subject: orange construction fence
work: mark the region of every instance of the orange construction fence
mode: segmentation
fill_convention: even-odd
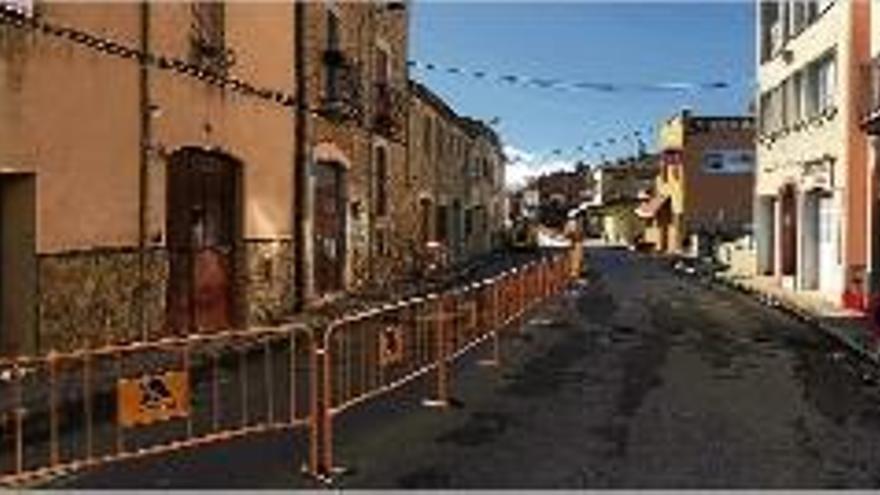
[[[501,335],[534,306],[563,290],[573,276],[572,258],[566,250],[554,254],[479,281],[441,292],[419,296],[345,316],[319,328],[292,325],[190,336],[41,356],[0,359],[0,485],[17,486],[37,484],[59,474],[106,463],[186,449],[262,432],[288,430],[299,436],[305,446],[300,462],[313,476],[328,476],[334,472],[334,421],[342,412],[424,377],[430,378],[431,392],[425,404],[443,407],[448,406],[453,379],[452,364],[483,343],[491,344],[489,364],[501,364]]]

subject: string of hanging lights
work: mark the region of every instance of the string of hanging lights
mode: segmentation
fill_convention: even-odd
[[[141,64],[151,66],[161,70],[167,70],[200,80],[209,85],[220,87],[243,95],[260,99],[290,108],[302,108],[314,114],[320,114],[320,109],[310,107],[297,101],[293,95],[276,89],[256,86],[245,80],[214,71],[182,59],[143,51],[111,39],[106,38],[78,29],[49,22],[36,16],[25,15],[7,4],[0,4],[0,23],[62,39],[111,56],[134,60]],[[592,142],[592,146],[582,145],[569,149],[556,148],[537,160],[529,160],[538,163],[556,157],[560,157],[570,153],[581,154],[631,139],[640,140],[641,131],[637,130],[633,132]],[[444,67],[412,60],[407,63],[413,68],[422,68],[426,70],[442,70],[449,73],[470,74],[481,79],[493,77],[488,73],[483,71],[467,71],[461,68],[449,66]],[[558,80],[540,80],[520,76],[506,75],[498,79],[510,83],[523,83],[536,84],[543,87],[563,87],[568,83]],[[585,83],[569,84],[569,86],[584,88],[605,88],[616,90],[614,85]],[[723,83],[716,83],[707,87],[717,88],[726,87]],[[651,130],[650,126],[645,129],[645,134],[650,134]]]
[[[0,4],[0,23],[65,40],[101,53],[116,57],[134,60],[141,64],[151,66],[161,70],[167,70],[200,80],[206,84],[223,88],[244,95],[257,98],[287,107],[297,107],[301,105],[291,94],[268,87],[258,87],[247,81],[211,70],[196,64],[174,57],[145,52],[114,40],[105,38],[79,29],[52,23],[35,16],[28,16],[8,5]],[[302,106],[311,112],[318,113],[318,109]]]
[[[442,73],[470,78],[477,80],[515,86],[572,91],[581,91],[586,90],[607,93],[632,92],[636,91],[649,92],[688,92],[721,90],[729,88],[733,85],[725,81],[692,82],[676,81],[666,81],[650,83],[625,83],[602,81],[573,81],[556,78],[538,77],[515,74],[502,74],[480,69],[473,69],[451,65],[445,65],[417,60],[409,60],[408,64],[411,69],[434,73]]]
[[[578,161],[580,157],[586,158],[587,153],[600,153],[605,150],[620,143],[631,143],[637,145],[638,149],[637,153],[643,151],[647,145],[642,136],[650,136],[654,130],[653,126],[649,125],[638,129],[602,139],[598,139],[589,144],[582,144],[571,147],[563,147],[555,148],[536,157],[515,156],[510,158],[511,163],[541,164],[553,159],[559,159],[566,156],[570,156],[572,160]]]

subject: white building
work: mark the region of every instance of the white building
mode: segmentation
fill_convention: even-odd
[[[783,0],[759,2],[758,37],[759,128],[757,154],[755,213],[758,271],[792,290],[815,292],[836,303],[855,308],[864,306],[866,287],[867,239],[865,234],[866,202],[866,140],[859,128],[862,90],[862,67],[869,57],[868,33],[871,5],[865,1]]]

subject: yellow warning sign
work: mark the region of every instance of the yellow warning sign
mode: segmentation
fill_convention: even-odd
[[[382,366],[387,366],[401,362],[404,356],[403,341],[403,328],[397,325],[393,325],[384,328],[379,335],[379,364]]]
[[[190,411],[189,374],[183,371],[170,371],[161,374],[147,375],[132,379],[121,379],[117,382],[118,422],[125,427],[130,427],[140,425],[147,425],[176,418],[188,417]]]

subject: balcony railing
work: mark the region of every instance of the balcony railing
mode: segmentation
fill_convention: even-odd
[[[323,54],[323,68],[324,88],[320,104],[320,112],[324,117],[334,120],[350,120],[361,121],[364,111],[361,71],[359,66],[339,50],[326,50]]]
[[[861,116],[863,126],[868,134],[880,134],[880,55],[862,67],[860,86],[862,88],[859,112]]]
[[[404,92],[388,83],[377,83],[374,88],[374,98],[373,127],[376,132],[390,138],[398,137],[404,130],[407,112],[406,105],[406,96]]]

